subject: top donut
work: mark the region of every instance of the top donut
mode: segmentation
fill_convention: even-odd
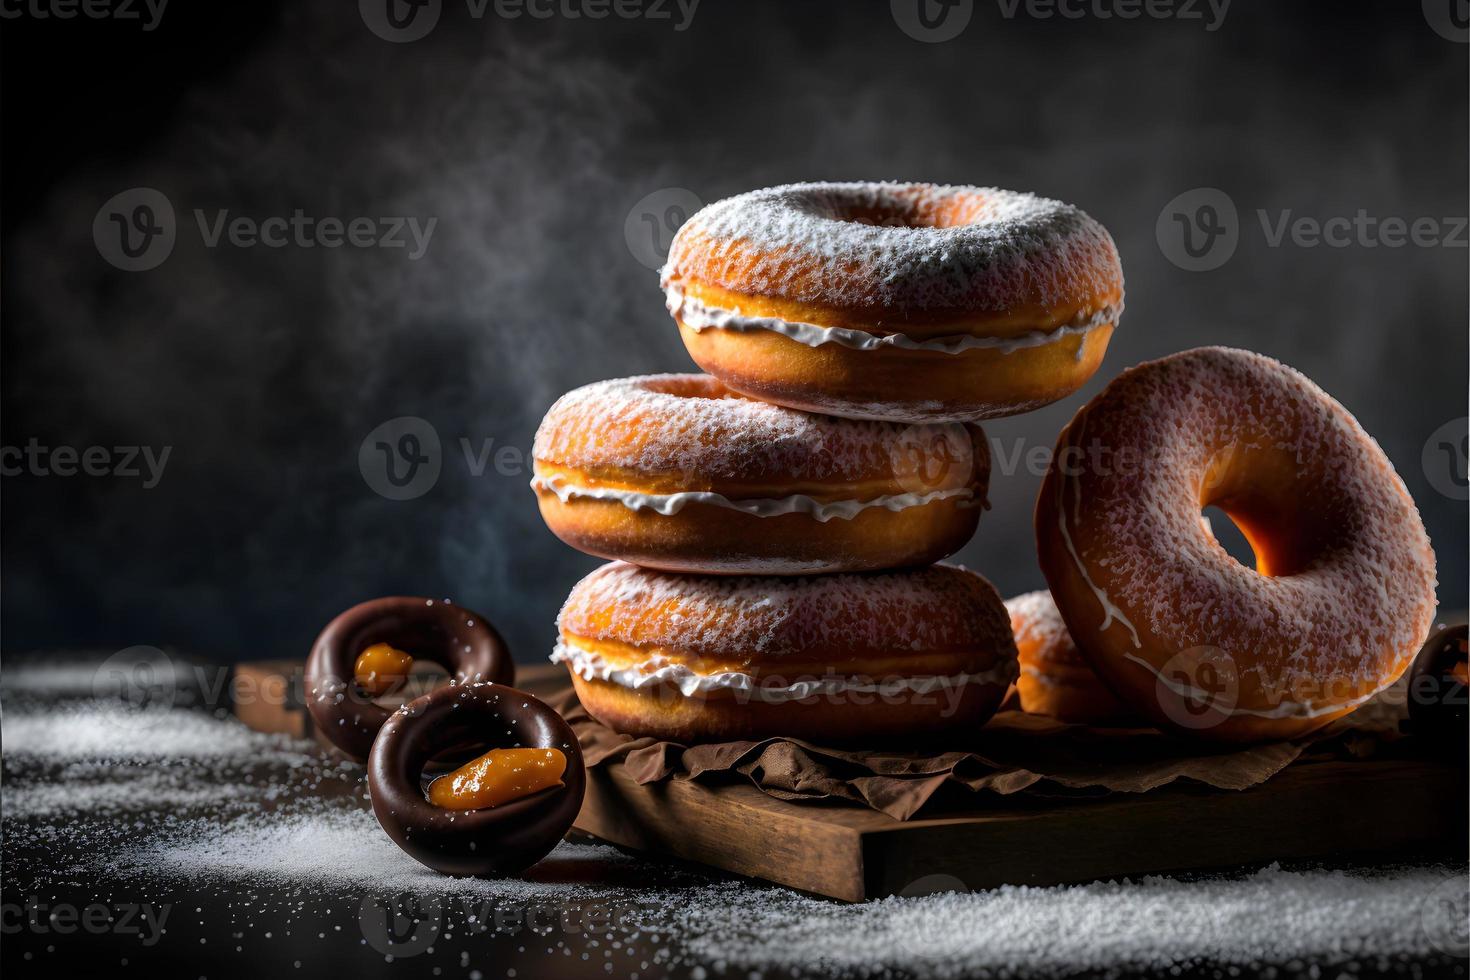
[[[1062,202],[994,188],[887,183],[805,183],[754,191],[715,203],[692,216],[675,236],[662,277],[668,307],[695,362],[736,391],[789,407],[847,417],[907,421],[976,421],[1032,410],[1075,391],[1098,367],[1123,306],[1123,278],[1116,249],[1107,231],[1083,211]]]

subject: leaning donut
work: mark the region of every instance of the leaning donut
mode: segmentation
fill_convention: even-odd
[[[1265,356],[1223,348],[1200,348],[1141,365],[1124,373],[1076,415],[1061,435],[1038,500],[1036,522],[1041,565],[1072,637],[1093,668],[1134,710],[1175,731],[1227,742],[1298,737],[1350,711],[1402,675],[1428,631],[1435,605],[1435,561],[1418,511],[1386,456],[1345,409],[1303,375]],[[1199,515],[1213,504],[1237,524],[1255,551],[1255,569],[1237,563],[1211,536]]]
[[[514,683],[514,663],[503,639],[484,616],[446,601],[420,597],[384,597],[361,603],[336,616],[319,635],[308,658],[305,671],[306,703],[320,733],[346,754],[360,761],[367,758],[377,734],[392,712],[376,701],[378,692],[371,689],[375,677],[358,675],[357,666],[368,649],[385,645],[404,662],[423,658],[447,669],[457,682],[490,682],[507,685]]]
[[[1098,368],[1123,305],[1123,278],[1111,236],[1083,211],[1062,202],[994,188],[906,183],[804,183],[764,189],[724,200],[698,211],[676,233],[662,277],[667,302],[693,360],[737,392],[791,407],[855,418],[976,421],[1028,411],[1074,392]]]
[[[1137,722],[1131,713],[1107,688],[1078,651],[1049,591],[1039,590],[1008,599],[1005,603],[1017,645],[1019,669],[1016,688],[1021,709],[1028,713],[1047,716],[1072,724],[1112,726]]]
[[[991,717],[1016,674],[1016,653],[1004,607],[990,583],[971,571],[944,565],[890,573],[789,578],[683,576],[613,562],[593,572],[574,587],[559,616],[559,642],[552,659],[566,664],[581,703],[592,716],[619,732],[685,742],[789,736],[821,742],[920,738],[937,733],[975,729]]]
[[[958,550],[972,535],[985,500],[989,471],[989,451],[980,428],[952,423],[914,425],[847,420],[809,414],[747,399],[705,375],[664,375],[600,382],[566,394],[549,410],[534,439],[534,487],[546,525],[565,542],[587,553],[667,570],[725,574],[807,574],[929,564]]]

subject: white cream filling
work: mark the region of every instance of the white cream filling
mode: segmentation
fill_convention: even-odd
[[[1018,673],[1015,659],[1006,659],[990,670],[945,676],[873,678],[841,675],[834,672],[816,677],[801,678],[790,683],[760,682],[752,675],[734,670],[702,675],[681,664],[670,663],[663,657],[654,657],[634,667],[615,667],[602,655],[559,640],[549,658],[554,662],[563,662],[582,679],[604,681],[635,690],[663,684],[674,685],[685,697],[716,691],[729,691],[751,700],[775,703],[846,693],[872,694],[883,698],[909,693],[926,694],[973,684],[1010,684]]]
[[[666,305],[672,315],[684,326],[697,332],[707,329],[718,329],[741,333],[760,331],[775,332],[810,347],[833,344],[856,350],[872,350],[886,347],[957,354],[971,349],[993,349],[1008,354],[1023,349],[1045,346],[1071,335],[1083,335],[1103,325],[1115,322],[1121,313],[1121,307],[1107,306],[1050,330],[1035,330],[1008,337],[982,336],[967,334],[919,340],[900,333],[882,335],[860,330],[789,321],[775,317],[753,317],[707,305],[685,294],[674,283],[666,286]],[[1084,345],[1078,345],[1077,358],[1081,358]]]
[[[810,496],[798,494],[777,498],[732,499],[718,493],[706,491],[684,491],[667,494],[652,494],[622,489],[578,486],[561,478],[536,476],[530,483],[534,490],[546,490],[554,494],[564,503],[576,498],[615,501],[634,511],[649,509],[665,516],[675,515],[690,503],[701,503],[737,511],[759,517],[768,517],[789,514],[805,514],[822,523],[835,519],[851,519],[869,508],[880,508],[895,512],[948,499],[970,500],[975,494],[971,487],[961,487],[927,492],[884,495],[867,500],[820,501]]]

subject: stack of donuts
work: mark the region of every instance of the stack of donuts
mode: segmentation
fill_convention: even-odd
[[[688,742],[786,737],[879,743],[977,729],[994,713],[1015,678],[1021,708],[1083,724],[1152,724],[1227,740],[1294,736],[1347,712],[1402,673],[1433,615],[1433,557],[1416,510],[1385,456],[1342,407],[1296,372],[1263,356],[1220,348],[1191,351],[1132,369],[1081,410],[1059,440],[1035,515],[1041,568],[1052,589],[1003,602],[980,574],[940,562],[969,541],[986,506],[991,463],[981,421],[1030,411],[1073,393],[1098,369],[1123,307],[1122,267],[1108,231],[1073,205],[993,188],[884,183],[806,183],[754,191],[703,208],[678,230],[661,278],[667,306],[701,374],[644,376],[589,384],[558,399],[535,435],[533,485],[545,523],[568,545],[611,561],[576,584],[561,610],[554,660],[566,664],[585,710],[618,732]],[[1208,505],[1224,508],[1256,546],[1257,569],[1235,564],[1200,519]]]
[[[995,189],[908,184],[789,185],[742,195],[704,208],[679,229],[661,278],[669,310],[701,374],[636,377],[592,384],[563,396],[549,411],[535,436],[533,485],[546,524],[568,545],[611,560],[575,586],[561,611],[555,660],[565,663],[587,712],[619,732],[685,741],[798,737],[829,741],[902,739],[980,727],[995,710],[1017,673],[1016,648],[1006,610],[991,583],[970,570],[938,563],[968,542],[986,505],[991,460],[980,421],[1033,409],[1071,393],[1096,370],[1122,307],[1122,279],[1116,249],[1104,228],[1069,204]]]
[[[568,545],[610,561],[576,584],[561,610],[553,660],[565,663],[584,709],[617,732],[682,742],[803,738],[820,743],[863,741],[874,748],[981,728],[1013,686],[1022,710],[1088,725],[1147,725],[1225,742],[1297,737],[1353,710],[1405,673],[1435,613],[1435,560],[1415,505],[1385,455],[1345,409],[1301,374],[1263,355],[1218,347],[1187,351],[1127,370],[1075,415],[1058,439],[1034,512],[1039,564],[1050,589],[1003,601],[980,574],[943,562],[974,535],[992,475],[983,421],[1031,410],[1072,394],[1098,369],[1123,307],[1122,269],[1110,234],[1078,208],[995,188],[830,182],[784,186],[741,195],[700,210],[677,232],[661,279],[669,310],[701,374],[644,376],[589,384],[558,399],[535,434],[533,485],[545,523]],[[514,874],[542,858],[573,823],[587,785],[576,734],[554,709],[513,687],[514,665],[499,635],[482,615],[440,599],[397,596],[360,603],[329,622],[307,658],[308,706],[323,736],[368,767],[374,812],[387,833],[416,860],[449,874]],[[1415,675],[1464,685],[1464,631],[1431,640]],[[403,689],[417,658],[440,664],[454,681],[393,710],[378,701]],[[1234,520],[1256,553],[1253,569],[1227,555],[1201,514],[1212,505]],[[1414,724],[1452,743],[1464,716],[1422,710]]]

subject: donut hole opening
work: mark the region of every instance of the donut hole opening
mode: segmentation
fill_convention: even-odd
[[[1225,510],[1217,506],[1208,506],[1203,509],[1201,518],[1205,528],[1226,553],[1242,565],[1255,570],[1258,566],[1256,553],[1245,534]]]
[[[359,688],[360,692],[374,703],[390,710],[396,709],[406,702],[416,699],[447,683],[451,676],[449,671],[437,662],[424,658],[414,658],[402,683],[389,690],[376,694],[372,691]]]
[[[825,216],[838,221],[884,227],[913,228],[947,228],[971,224],[978,220],[985,206],[983,200],[973,195],[958,194],[946,196],[909,194],[897,195],[877,205],[872,202],[829,197],[824,203]]]
[[[643,383],[647,391],[683,398],[715,400],[740,399],[745,397],[727,388],[713,377],[694,375],[682,375],[673,377],[649,379]]]
[[[1269,448],[1231,446],[1218,453],[1204,471],[1199,501],[1204,517],[1220,516],[1210,533],[1225,551],[1267,578],[1299,574],[1328,546],[1334,534],[1334,522],[1311,485],[1302,481],[1302,470],[1290,454]]]

